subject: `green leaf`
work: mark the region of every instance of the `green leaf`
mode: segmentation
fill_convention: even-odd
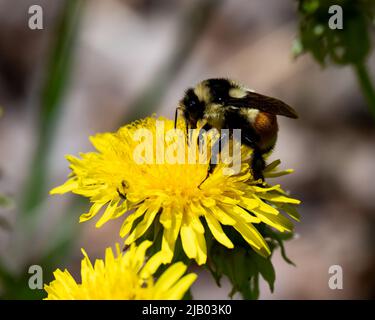
[[[281,255],[286,262],[291,265],[296,266],[294,262],[289,259],[286,254],[285,248],[283,242],[283,241],[291,239],[293,237],[293,233],[281,233],[274,231],[270,228],[267,228],[265,231],[265,236],[269,236],[271,239],[275,240],[280,247]]]
[[[274,285],[276,277],[275,271],[270,258],[264,258],[258,255],[254,256],[258,271],[259,271],[263,278],[268,284],[270,288],[270,291],[273,292],[274,290]]]
[[[257,262],[257,259],[262,259],[252,249],[247,246],[245,248],[239,246],[232,250],[226,248],[219,244],[215,244],[209,252],[209,259],[210,263],[206,266],[214,277],[219,286],[221,277],[226,276],[232,285],[232,288],[228,295],[232,298],[237,292],[241,294],[244,299],[257,299],[259,296],[259,275],[260,273],[266,280],[273,290],[274,278],[273,267],[269,265],[270,261],[261,261]]]
[[[318,63],[324,65],[329,60],[334,63],[340,65],[355,64],[364,62],[370,51],[370,32],[371,20],[374,15],[375,7],[370,1],[334,0],[327,0],[323,1],[313,0],[298,0],[299,22],[299,34],[298,39],[305,52],[310,52]],[[343,19],[344,27],[340,30],[333,30],[328,27],[328,22],[332,15],[328,12],[331,5],[340,5],[343,10]],[[297,51],[293,43],[293,52]]]
[[[329,62],[339,65],[351,65],[355,70],[360,87],[368,103],[369,109],[375,119],[375,90],[369,73],[366,67],[366,61],[372,49],[371,38],[371,33],[372,29],[375,24],[375,1],[371,0],[320,0],[298,0],[299,26],[299,32],[297,40],[293,44],[292,51],[295,56],[305,53],[310,53],[318,63],[324,66]],[[337,30],[333,30],[328,27],[328,22],[332,15],[328,11],[331,5],[337,5],[341,6],[343,13],[343,29]]]
[[[293,238],[293,233],[282,233],[274,230],[265,224],[261,223],[256,225],[257,229],[268,242],[271,252],[270,257],[264,258],[257,254],[243,239],[240,235],[231,228],[224,226],[225,232],[234,244],[234,249],[229,249],[224,247],[215,240],[212,240],[212,236],[207,230],[206,238],[208,238],[207,243],[210,243],[208,251],[208,262],[206,266],[211,273],[219,287],[220,285],[220,279],[225,275],[233,286],[228,296],[233,297],[236,293],[240,293],[244,299],[257,299],[259,296],[259,277],[261,276],[268,284],[271,292],[273,292],[276,278],[275,270],[271,261],[272,254],[277,247],[280,247],[282,256],[287,263],[294,264],[286,255],[283,242]]]

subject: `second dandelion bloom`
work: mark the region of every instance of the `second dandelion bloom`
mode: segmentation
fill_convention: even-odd
[[[188,160],[195,157],[199,146],[198,139],[187,139],[185,135],[185,127],[179,123],[179,134],[174,134],[174,122],[167,119],[149,117],[124,126],[114,133],[98,134],[90,139],[97,151],[80,154],[80,158],[67,156],[71,170],[70,177],[63,185],[52,190],[51,194],[75,193],[90,199],[92,205],[89,211],[80,217],[80,221],[87,221],[103,210],[102,215],[96,224],[98,228],[111,219],[119,218],[127,213],[119,234],[126,238],[125,243],[129,245],[143,238],[151,227],[157,224],[161,225],[161,249],[165,264],[173,260],[176,242],[181,241],[183,250],[188,258],[193,259],[200,265],[205,264],[207,260],[207,237],[212,237],[219,243],[228,248],[234,248],[233,242],[223,230],[222,226],[229,226],[238,232],[242,237],[256,252],[265,257],[272,252],[257,227],[262,223],[282,232],[291,232],[294,226],[291,219],[298,220],[299,216],[296,210],[299,200],[292,198],[278,185],[273,186],[253,179],[249,165],[252,150],[241,147],[241,160],[238,170],[230,170],[230,165],[220,162],[215,167],[210,169],[211,155],[209,151],[203,159],[194,163]],[[264,176],[269,178],[289,173],[289,171],[277,172],[278,160],[265,167]],[[164,123],[162,129],[158,126],[159,121]],[[203,145],[211,140],[203,138]]]
[[[155,300],[153,299],[171,300],[182,299],[185,294],[196,279],[196,275],[192,273],[184,275],[187,268],[183,263],[179,262],[170,266],[155,280],[154,275],[162,263],[161,254],[160,252],[146,260],[146,251],[153,244],[148,241],[144,241],[137,247],[133,244],[125,254],[121,252],[119,245],[116,245],[116,256],[113,252],[111,248],[107,248],[104,260],[100,259],[96,260],[93,266],[85,251],[83,250],[84,257],[81,264],[81,283],[77,283],[67,270],[62,271],[58,268],[54,273],[55,279],[49,285],[45,285],[45,291],[48,293],[46,300]]]

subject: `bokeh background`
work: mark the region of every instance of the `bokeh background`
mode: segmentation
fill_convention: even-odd
[[[37,264],[43,266],[45,282],[50,282],[53,269],[67,267],[78,277],[81,257],[79,248],[85,247],[90,257],[103,257],[104,248],[119,240],[118,235],[119,221],[108,222],[102,229],[95,229],[95,220],[78,225],[78,216],[89,207],[75,195],[49,196],[48,190],[62,183],[69,172],[64,156],[92,150],[87,137],[98,132],[113,131],[129,121],[155,113],[172,118],[177,103],[186,88],[207,77],[228,77],[239,81],[261,93],[278,97],[294,107],[301,117],[298,121],[280,117],[279,140],[272,159],[282,159],[282,168],[295,168],[295,174],[280,178],[283,186],[304,202],[299,209],[303,219],[296,227],[296,238],[286,243],[288,256],[296,263],[296,267],[286,264],[277,250],[273,259],[276,271],[275,291],[272,295],[265,283],[261,283],[261,299],[320,299],[375,298],[375,124],[351,67],[320,66],[308,54],[293,60],[292,45],[298,31],[297,3],[292,0],[239,0],[233,1],[199,0],[76,0],[58,1],[0,0],[0,106],[2,110],[0,121],[0,191],[7,199],[1,198],[0,219],[0,298],[33,299],[45,296],[43,290],[30,290],[27,286],[29,265]],[[224,281],[222,288],[217,288],[209,274],[202,271],[192,290],[196,299],[226,299],[230,290],[228,282]],[[28,7],[33,4],[40,4],[44,11],[44,30],[28,29]],[[344,285],[343,290],[331,290],[328,285],[330,265],[342,265]],[[367,67],[375,76],[375,54],[368,56]]]

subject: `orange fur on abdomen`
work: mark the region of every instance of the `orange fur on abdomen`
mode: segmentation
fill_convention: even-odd
[[[255,120],[254,127],[261,139],[259,146],[263,151],[271,147],[275,144],[277,137],[278,127],[277,122],[276,115],[271,114],[264,112],[259,112]]]

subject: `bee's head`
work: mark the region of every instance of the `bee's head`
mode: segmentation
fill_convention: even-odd
[[[203,99],[202,101],[202,97],[199,97],[196,93],[194,89],[190,88],[186,92],[183,98],[180,102],[180,107],[184,114],[185,118],[192,127],[195,127],[197,121],[203,118],[205,107],[205,103]]]
[[[216,79],[212,78],[203,81],[199,83],[193,88],[187,90],[184,97],[180,102],[180,109],[183,110],[185,119],[193,126],[197,123],[198,120],[202,119],[206,111],[212,106],[229,105],[239,94],[243,96],[245,92],[240,86],[229,80],[220,78]]]

